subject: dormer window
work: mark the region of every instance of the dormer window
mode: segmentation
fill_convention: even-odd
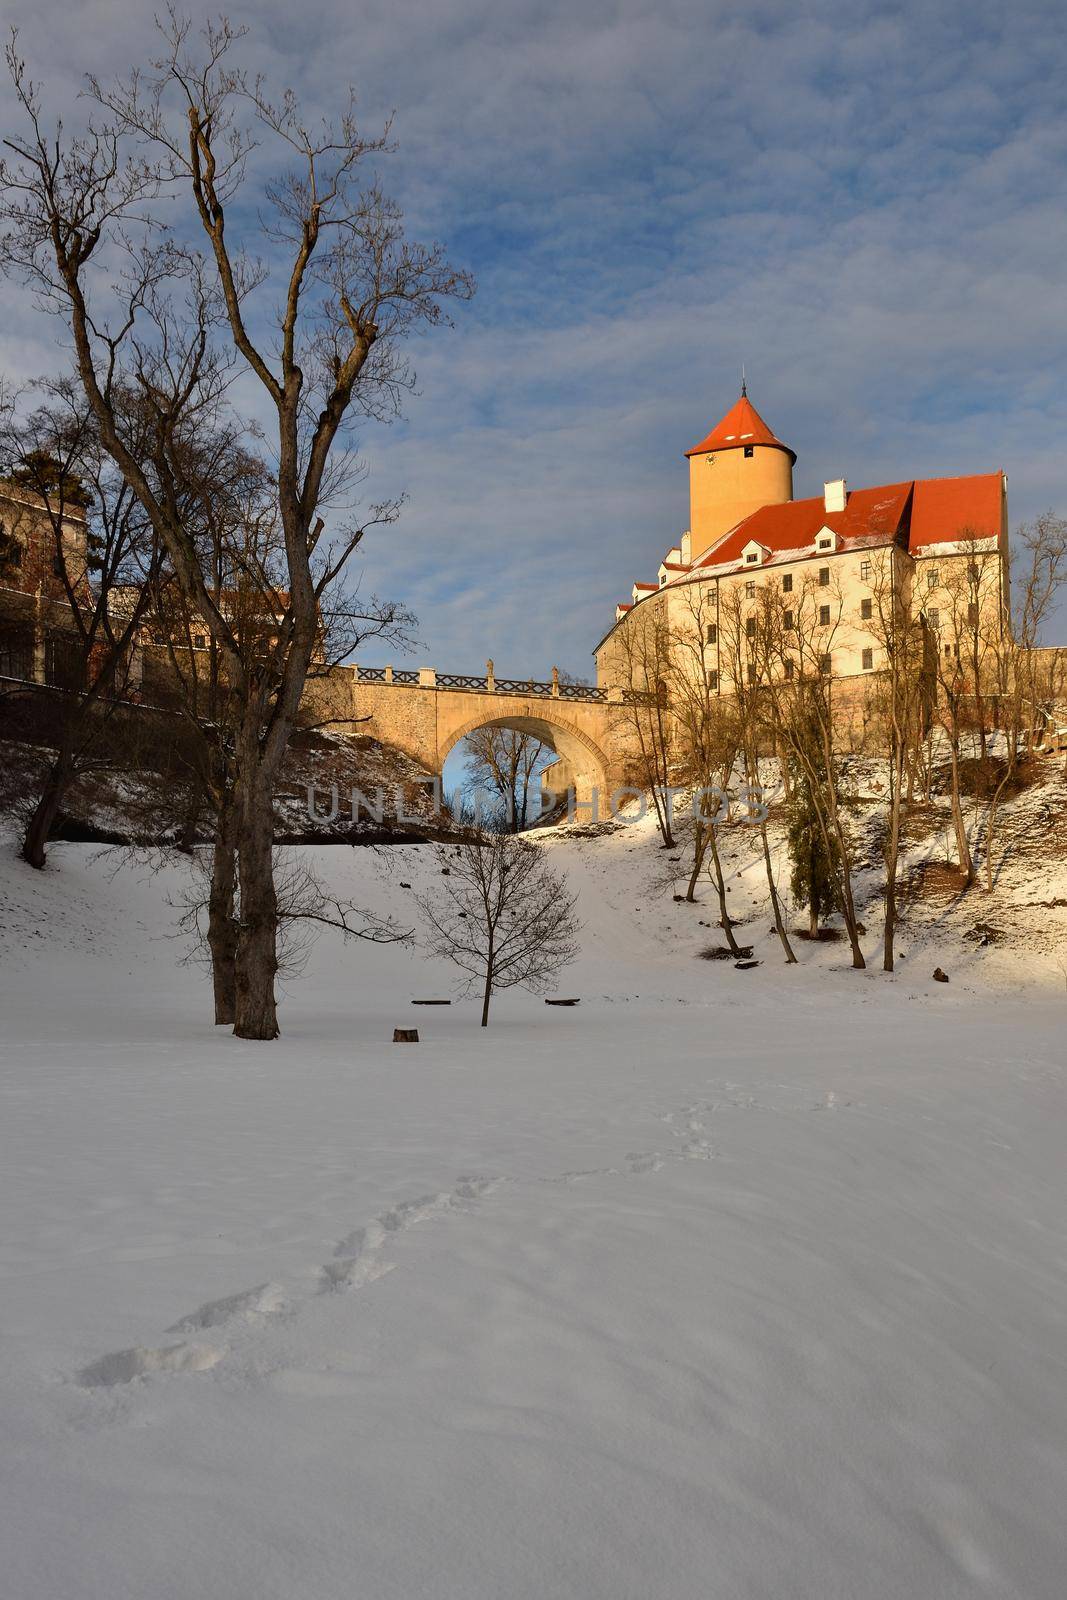
[[[833,551],[837,549],[837,534],[828,527],[823,527],[816,536],[816,552],[823,553]]]
[[[765,548],[753,539],[742,550],[743,565],[749,566],[761,564],[767,554]]]

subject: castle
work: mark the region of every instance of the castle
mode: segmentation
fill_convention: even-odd
[[[797,642],[780,653],[785,676],[808,667],[836,680],[838,701],[860,702],[864,682],[886,664],[886,615],[905,605],[928,631],[930,652],[959,662],[969,630],[989,639],[1005,631],[1009,611],[1007,481],[1003,471],[967,477],[908,480],[870,488],[850,488],[843,478],[825,482],[822,496],[793,499],[794,451],[779,439],[754,407],[743,384],[740,398],[706,436],[688,451],[691,525],[661,562],[655,582],[635,582],[629,601],[617,606],[615,624],[595,648],[598,686],[632,688],[633,637],[654,613],[670,631],[698,626],[708,689],[728,694],[740,671],[756,682],[757,664],[746,658],[743,636],[754,637],[757,612],[765,616],[772,600],[785,635]],[[727,650],[732,617],[735,648]]]

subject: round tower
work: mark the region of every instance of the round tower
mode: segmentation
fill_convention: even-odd
[[[786,503],[793,498],[792,470],[796,459],[795,453],[775,436],[748,399],[744,384],[740,398],[704,439],[686,453],[690,466],[690,508],[691,559],[695,560],[732,527],[764,505]]]

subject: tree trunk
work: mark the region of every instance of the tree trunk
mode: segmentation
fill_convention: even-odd
[[[891,775],[893,790],[890,809],[889,827],[886,845],[886,900],[883,958],[883,970],[891,973],[894,969],[894,950],[896,911],[896,885],[900,838],[902,766],[898,759],[896,769]]]
[[[814,941],[818,939],[819,926],[817,913],[814,903],[809,904],[809,932],[810,938]]]
[[[952,736],[950,740],[951,800],[951,812],[955,835],[959,867],[964,874],[967,884],[973,883],[974,870],[960,794],[958,736]]]
[[[238,926],[236,912],[236,852],[234,842],[234,818],[232,805],[226,804],[219,814],[213,851],[208,918],[208,943],[211,957],[214,998],[214,1019],[216,1025],[232,1025],[236,1018],[236,959],[238,940]]]
[[[1009,762],[992,798],[989,808],[986,833],[986,888],[991,893],[994,885],[993,866],[995,833],[1002,795],[1012,774],[1012,768]]]
[[[703,865],[707,847],[707,830],[698,819],[695,825],[693,865],[686,892],[686,900],[691,903],[695,903],[695,889],[698,878]]]
[[[180,834],[175,847],[180,853],[191,856],[195,847],[203,801],[201,788],[197,785],[192,788],[182,821]]]
[[[714,875],[720,910],[721,925],[731,952],[737,956],[741,953],[733,932],[733,925],[726,906],[726,890],[715,835],[714,824],[707,829],[708,843],[712,857]]]
[[[487,1027],[493,983],[493,966],[494,954],[492,938],[490,938],[486,961],[486,973],[480,1024],[483,1028]]]
[[[656,774],[653,778],[649,786],[651,790],[658,828],[661,836],[663,848],[675,848],[675,841],[671,825],[669,803],[665,799],[665,786],[662,790]]]
[[[859,939],[859,931],[851,885],[850,869],[847,860],[842,861],[842,882],[845,908],[844,913],[852,954],[854,969],[865,969],[866,965]]]
[[[25,830],[21,853],[24,860],[37,871],[43,869],[47,860],[46,845],[50,838],[62,802],[75,775],[73,757],[69,739],[64,737],[58,753],[47,774],[36,804]]]
[[[797,959],[791,945],[782,915],[780,902],[774,878],[766,827],[766,823],[760,823],[760,830],[766,871],[775,922],[776,931],[786,957],[787,964],[796,964]]]
[[[250,776],[241,799],[239,815],[238,866],[240,893],[240,917],[235,969],[236,1006],[234,1032],[237,1037],[253,1040],[272,1040],[279,1034],[274,983],[277,966],[278,907],[273,876],[273,816],[271,786],[262,766]]]
[[[848,842],[838,803],[831,724],[828,717],[819,724],[823,748],[827,814],[825,821],[820,815],[820,826],[829,849],[831,836],[836,841],[839,870],[840,909],[845,921],[850,943],[854,969],[865,969],[866,964],[859,941],[859,932],[852,886]]]

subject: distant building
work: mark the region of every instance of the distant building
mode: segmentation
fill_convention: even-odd
[[[90,544],[85,507],[66,494],[59,509],[38,493],[11,481],[0,482],[0,678],[27,680],[73,688],[83,669],[82,651],[73,644],[74,625],[67,585],[71,585],[76,595],[87,593],[90,569]]]
[[[598,685],[608,688],[622,683],[628,631],[657,611],[670,631],[699,616],[708,687],[728,694],[738,670],[754,676],[768,668],[738,649],[736,633],[754,632],[772,599],[786,639],[777,668],[791,677],[795,662],[788,648],[788,630],[805,630],[806,659],[818,661],[818,671],[839,681],[838,698],[843,702],[885,663],[885,622],[890,594],[927,626],[930,650],[953,656],[968,626],[997,635],[1008,625],[1007,479],[1002,471],[968,477],[907,480],[872,488],[850,488],[844,479],[828,480],[820,497],[793,499],[794,451],[777,437],[756,410],[743,387],[741,397],[704,439],[687,451],[690,477],[690,527],[662,560],[654,581],[635,581],[629,601],[617,606],[614,626],[596,647]],[[723,618],[734,618],[734,640],[728,640]]]

